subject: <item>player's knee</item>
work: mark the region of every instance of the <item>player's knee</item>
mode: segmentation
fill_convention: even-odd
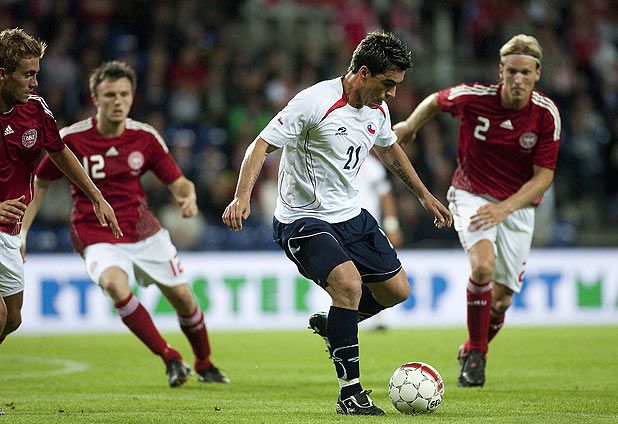
[[[8,334],[13,332],[18,329],[22,322],[22,318],[20,312],[15,312],[17,313],[8,314],[7,316],[6,323],[4,329],[4,334]]]
[[[473,265],[471,275],[472,273],[472,278],[475,282],[479,283],[483,283],[491,280],[493,273],[494,269],[494,265],[492,261],[483,261]]]
[[[327,290],[331,296],[335,305],[351,309],[355,309],[358,307],[362,293],[361,282],[353,280],[346,280],[344,281],[339,280],[335,281],[329,282],[329,287]]]
[[[383,306],[391,307],[401,303],[408,299],[410,292],[410,287],[406,280],[406,284],[401,284],[396,291],[393,291],[391,301],[389,305],[385,305]]]

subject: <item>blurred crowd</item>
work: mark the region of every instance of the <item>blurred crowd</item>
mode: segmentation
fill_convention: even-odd
[[[253,195],[252,215],[243,231],[235,234],[224,228],[219,217],[233,194],[239,165],[247,145],[296,92],[323,79],[345,74],[353,49],[369,30],[380,28],[397,33],[413,50],[414,64],[390,105],[393,123],[406,118],[419,101],[432,92],[462,82],[492,82],[498,80],[498,50],[504,42],[517,33],[536,35],[544,49],[542,76],[537,88],[556,102],[561,111],[563,126],[561,150],[554,185],[539,210],[535,246],[577,246],[618,245],[618,3],[614,0],[444,0],[233,0],[209,1],[187,0],[7,0],[0,2],[0,29],[18,26],[48,42],[48,50],[41,64],[38,92],[47,100],[61,128],[94,113],[89,96],[87,77],[102,61],[115,59],[129,61],[138,71],[138,87],[131,118],[147,122],[160,131],[186,176],[196,183],[201,214],[197,219],[183,220],[167,189],[150,176],[144,179],[151,205],[181,250],[274,249],[271,237],[271,219],[275,201],[278,155],[268,158]],[[457,122],[446,115],[427,124],[414,145],[406,148],[423,181],[444,201],[455,163]],[[455,231],[437,231],[412,195],[400,183],[393,181],[405,247],[458,247]],[[67,228],[70,200],[66,184],[56,184],[37,219],[28,244],[31,250],[54,251],[70,250]]]

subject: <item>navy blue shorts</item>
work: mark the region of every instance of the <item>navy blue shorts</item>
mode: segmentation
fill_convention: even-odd
[[[401,264],[394,249],[370,213],[363,209],[359,215],[347,221],[333,224],[314,218],[301,218],[289,224],[284,224],[273,218],[273,239],[284,249],[286,256],[296,264],[300,273],[307,278],[313,280],[322,287],[326,287],[328,275],[336,266],[351,260],[359,272],[364,283],[383,282],[396,275],[401,268]]]

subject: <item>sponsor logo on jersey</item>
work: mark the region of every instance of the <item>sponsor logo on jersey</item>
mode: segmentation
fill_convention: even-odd
[[[34,129],[28,129],[22,136],[22,144],[27,148],[31,148],[36,143],[37,137],[37,131]]]
[[[531,149],[537,142],[538,138],[536,134],[529,132],[525,132],[527,133],[524,133],[520,136],[519,141],[520,146],[524,149]]]
[[[138,171],[143,167],[144,163],[144,157],[142,153],[138,151],[134,151],[130,153],[128,157],[127,162],[130,168],[134,171]]]
[[[119,152],[118,151],[115,147],[116,146],[113,146],[109,148],[105,154],[105,156],[109,157],[113,157],[118,156]]]
[[[336,132],[335,135],[348,135],[347,132],[347,128],[342,126],[343,127],[339,127]]]
[[[285,124],[284,123],[281,117],[278,117],[277,122],[281,125]]]
[[[367,131],[370,133],[368,134],[374,135],[376,131],[375,126],[373,123],[369,123],[367,126]]]
[[[13,129],[12,128],[9,123],[4,131],[4,135],[6,136],[14,133]]]
[[[513,130],[513,126],[510,120],[505,120],[507,121],[503,121],[500,125],[500,127],[506,129]]]

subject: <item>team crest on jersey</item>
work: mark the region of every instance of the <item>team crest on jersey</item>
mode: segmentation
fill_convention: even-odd
[[[144,157],[142,153],[138,151],[134,151],[129,154],[127,161],[130,168],[134,171],[138,171],[143,167],[144,163]]]
[[[367,126],[367,131],[370,133],[368,134],[374,135],[376,131],[375,127],[376,128],[374,123],[370,122]]]
[[[37,137],[37,131],[34,129],[30,129],[23,133],[22,138],[22,144],[27,148],[31,148],[36,143]]]
[[[521,135],[519,139],[519,143],[522,148],[527,150],[532,148],[537,142],[538,138],[536,134],[530,132],[526,132]]]

